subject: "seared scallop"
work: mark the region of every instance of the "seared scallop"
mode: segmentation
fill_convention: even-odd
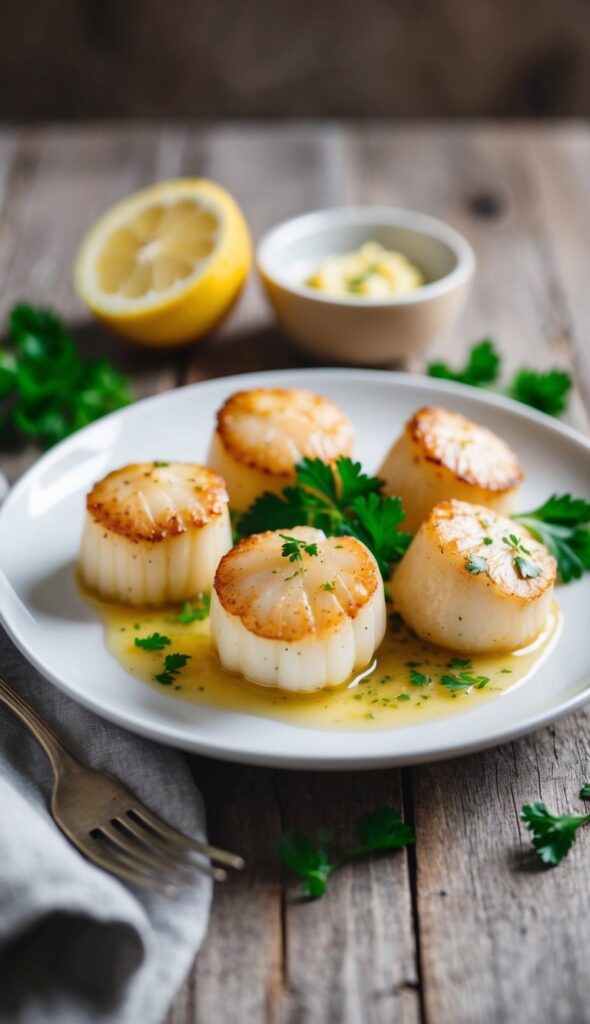
[[[406,424],[403,433],[390,450],[379,472],[380,477],[384,480],[386,493],[401,496],[406,513],[405,529],[415,532],[432,507],[439,501],[454,499],[480,503],[506,514],[514,509],[523,474],[517,456],[505,442],[490,430],[473,422],[461,415],[439,407],[426,407],[417,411]]]
[[[232,543],[227,493],[222,479],[208,468],[187,463],[153,462],[129,465],[110,473],[93,487],[87,498],[87,508],[80,555],[80,571],[83,582],[105,599],[133,604],[156,604],[187,599],[201,592],[210,590],[218,563]]]
[[[304,457],[317,458],[329,462],[342,455],[350,455],[354,435],[349,419],[337,406],[326,398],[301,389],[262,388],[234,393],[217,413],[217,425],[207,463],[224,478],[232,507],[244,512],[263,491],[279,492],[295,478],[295,465]]]
[[[531,643],[546,626],[550,612],[557,565],[545,547],[533,539],[522,526],[486,507],[454,500],[437,504],[424,521],[394,575],[391,588],[394,606],[409,627],[422,638],[449,649],[471,653],[515,650]]]
[[[216,573],[211,605],[211,634],[221,662],[225,668],[261,685],[279,687],[288,691],[308,692],[341,684],[369,663],[385,632],[386,612],[382,579],[375,558],[359,540],[349,537],[326,537],[322,531],[308,527],[298,527],[284,533],[271,531],[245,538],[223,558]]]

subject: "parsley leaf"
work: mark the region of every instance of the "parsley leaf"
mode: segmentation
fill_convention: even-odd
[[[238,522],[238,532],[242,537],[267,530],[283,530],[299,525],[309,525],[323,530],[329,536],[351,535],[367,545],[374,555],[384,578],[389,578],[392,564],[400,559],[411,541],[411,535],[399,528],[405,516],[400,498],[385,496],[381,493],[382,481],[363,473],[361,465],[346,457],[341,457],[331,466],[318,459],[304,459],[296,468],[296,484],[283,489],[281,496],[267,492],[260,496]]]
[[[191,624],[192,622],[205,620],[210,615],[210,604],[211,600],[208,594],[200,593],[195,603],[185,601],[181,609],[171,616],[169,621],[178,622],[184,624]]]
[[[570,494],[559,495],[555,493],[540,507],[531,511],[513,515],[513,519],[525,526],[534,537],[544,544],[557,561],[559,574],[563,583],[567,583],[582,576],[584,572],[590,570],[590,503],[584,499],[573,498]]]
[[[524,579],[537,577],[543,574],[542,568],[523,556],[516,556],[513,561],[514,565],[522,579]]]
[[[414,844],[415,839],[412,827],[404,823],[399,812],[387,807],[382,807],[369,814],[360,817],[357,823],[357,832],[360,843],[346,854],[347,859],[351,857],[384,850],[398,849],[404,846]]]
[[[469,671],[465,671],[458,674],[452,673],[443,675],[440,680],[450,693],[461,692],[465,692],[473,688],[482,689],[486,686],[489,681],[489,677],[472,675]]]
[[[415,842],[413,829],[404,823],[399,813],[389,808],[382,808],[363,816],[357,822],[358,845],[342,850],[337,850],[329,836],[325,834],[315,844],[307,837],[295,831],[287,831],[280,838],[278,848],[279,855],[284,864],[302,879],[304,893],[314,899],[321,897],[326,891],[329,878],[333,872],[348,860],[374,852],[397,849]]]
[[[444,362],[434,362],[428,365],[428,375],[436,378],[449,380],[480,387],[495,383],[499,375],[501,359],[491,339],[485,339],[473,346],[468,356],[466,363],[462,369],[454,371]]]
[[[157,632],[155,632],[145,638],[136,637],[134,641],[135,645],[139,648],[150,651],[160,651],[171,644],[170,638]]]
[[[582,785],[579,793],[580,799],[587,800],[585,799],[590,799],[590,783],[586,783]]]
[[[482,573],[489,573],[489,566],[487,560],[481,556],[470,556],[465,563],[465,567],[470,574],[475,575]]]
[[[279,536],[283,539],[283,543],[281,553],[283,557],[288,558],[290,562],[303,561],[303,552],[310,556],[317,556],[318,552],[318,548],[317,543],[308,543],[304,540],[289,536],[281,533]]]
[[[538,372],[524,366],[515,373],[505,392],[509,397],[554,416],[560,415],[566,408],[572,384],[572,377],[566,370],[554,369],[543,372]],[[465,365],[461,369],[454,370],[445,362],[434,362],[429,364],[427,369],[428,375],[436,378],[449,380],[478,387],[489,387],[498,383],[501,369],[501,357],[492,340],[486,339],[474,345],[469,352]]]
[[[537,802],[523,806],[521,810],[521,819],[532,833],[534,846],[543,863],[554,867],[567,855],[575,840],[578,829],[590,821],[590,815],[557,815],[550,811],[544,802]]]
[[[15,443],[25,437],[49,447],[80,428],[108,413],[129,403],[132,399],[128,381],[105,360],[83,361],[63,322],[48,310],[20,303],[13,308],[9,317],[9,337],[0,347],[0,434],[4,441]]]
[[[509,396],[521,402],[553,416],[559,416],[567,407],[568,399],[572,384],[572,377],[567,371],[555,369],[544,372],[538,372],[524,367],[516,373],[507,392]]]
[[[181,669],[185,667],[191,656],[186,654],[178,653],[170,653],[164,657],[163,671],[153,677],[163,685],[170,685],[175,679]]]
[[[471,667],[471,661],[470,659],[457,656],[453,656],[447,663],[447,666],[452,669],[462,668],[465,669]]]
[[[278,850],[280,858],[289,869],[300,876],[303,882],[302,888],[304,893],[314,899],[321,897],[326,891],[328,879],[333,870],[337,867],[337,863],[331,861],[327,849],[324,845],[315,845],[305,836],[294,831],[287,831],[280,837]]]
[[[431,679],[425,674],[412,667],[411,666],[409,673],[409,680],[411,685],[417,687],[431,684]]]

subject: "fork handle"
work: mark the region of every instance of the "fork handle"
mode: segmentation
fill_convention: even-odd
[[[43,749],[51,763],[53,770],[57,771],[58,764],[63,764],[66,759],[74,760],[53,731],[39,716],[36,711],[0,676],[0,702],[10,709],[15,715],[26,727]]]

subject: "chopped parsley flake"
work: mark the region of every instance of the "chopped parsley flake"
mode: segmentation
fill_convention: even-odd
[[[520,576],[524,579],[537,577],[543,574],[542,568],[528,559],[522,556],[515,556],[513,563]]]
[[[470,574],[475,575],[482,573],[489,573],[489,566],[487,560],[481,556],[470,556],[465,563],[465,567]]]
[[[157,632],[155,632],[150,635],[142,638],[137,636],[134,641],[136,647],[150,651],[160,651],[171,644],[170,638]]]
[[[154,677],[161,685],[169,685],[173,683],[180,670],[185,667],[191,656],[186,654],[178,653],[170,653],[164,657],[163,671]]]
[[[409,674],[410,685],[418,687],[429,685],[431,681],[430,677],[412,667],[411,666]]]

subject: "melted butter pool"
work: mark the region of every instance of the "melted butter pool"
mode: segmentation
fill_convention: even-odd
[[[183,624],[175,616],[176,609],[141,609],[100,603],[91,598],[104,623],[107,646],[124,668],[133,676],[173,698],[318,729],[388,729],[418,724],[422,721],[443,718],[480,706],[513,688],[529,677],[556,641],[562,620],[558,606],[554,604],[547,628],[530,647],[508,654],[477,656],[468,659],[419,640],[394,615],[389,618],[387,634],[372,666],[348,684],[311,695],[294,695],[250,683],[223,670],[209,641],[209,619]],[[155,679],[164,669],[164,657],[173,652],[191,656],[165,685]],[[144,638],[158,631],[172,641],[161,651],[143,650],[135,644],[136,638]]]

